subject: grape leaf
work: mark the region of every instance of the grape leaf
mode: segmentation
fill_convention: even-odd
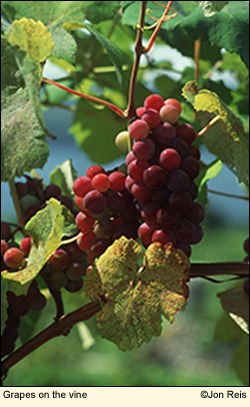
[[[13,19],[19,19],[23,17],[31,18],[35,20],[40,20],[48,27],[48,31],[51,33],[55,46],[52,54],[54,57],[64,59],[71,63],[75,63],[77,45],[73,37],[63,28],[63,24],[68,21],[77,23],[82,22],[87,18],[93,23],[97,23],[111,19],[113,19],[120,6],[120,2],[118,1],[107,2],[97,1],[65,1],[61,2],[55,1],[44,1],[40,2],[34,1],[25,1],[23,2],[17,1],[3,2],[2,6],[6,14]]]
[[[249,297],[244,293],[242,289],[232,288],[217,294],[221,301],[221,304],[223,308],[240,328],[245,332],[249,334]]]
[[[122,152],[118,150],[114,142],[116,135],[126,127],[124,119],[121,119],[107,108],[97,107],[98,108],[82,99],[77,103],[77,111],[74,117],[74,122],[70,129],[70,131],[74,136],[78,145],[80,146],[92,161],[100,164],[104,164],[112,161],[122,156]]]
[[[55,184],[59,186],[61,190],[62,195],[65,195],[73,198],[74,196],[73,189],[72,189],[74,181],[77,177],[77,173],[72,164],[72,159],[71,161],[70,159],[65,161],[62,165],[56,167],[50,174],[50,184]]]
[[[249,6],[246,2],[240,1],[230,1],[221,11],[208,18],[204,16],[204,12],[195,2],[174,2],[173,9],[177,12],[177,16],[163,23],[160,31],[160,35],[167,44],[179,50],[184,55],[193,57],[193,46],[194,40],[200,39],[202,44],[200,55],[201,59],[209,59],[214,62],[220,58],[220,49],[224,48],[230,53],[234,52],[240,55],[247,67],[249,66],[249,46],[248,42],[249,34]],[[124,1],[123,6],[124,14],[121,22],[134,26],[139,23],[139,3],[135,1]],[[154,5],[151,1],[150,8],[152,17],[161,18],[163,12],[161,7]],[[147,17],[145,22],[152,25],[152,21]],[[165,5],[169,3],[164,1],[160,3]],[[186,10],[185,3],[188,5]]]
[[[216,116],[220,116],[220,119],[207,131],[203,137],[205,143],[209,151],[214,154],[223,162],[233,169],[235,168],[239,181],[240,182],[244,182],[249,187],[249,134],[248,123],[241,116],[237,115],[232,111],[222,102],[217,94],[206,89],[198,90],[196,83],[191,81],[186,84],[182,91],[183,96],[192,104],[197,113],[202,125],[207,125],[211,119]]]
[[[5,279],[4,279],[1,274],[1,337],[2,335],[6,325],[5,322],[6,322],[8,318],[7,309],[9,305],[7,299],[6,294],[8,290],[8,285]]]
[[[37,212],[28,222],[25,226],[25,230],[32,239],[32,243],[26,267],[16,272],[2,272],[3,277],[8,281],[9,289],[17,295],[26,294],[31,281],[35,278],[46,263],[53,252],[61,245],[62,237],[68,234],[66,221],[63,215],[64,207],[58,200],[52,198],[47,202],[47,206],[43,209]]]
[[[196,202],[199,202],[205,209],[207,206],[208,201],[207,194],[207,181],[214,178],[219,174],[222,169],[222,163],[220,160],[216,160],[208,165],[203,164],[203,165],[198,176],[195,180],[195,182],[199,189],[199,193]]]
[[[41,64],[51,52],[54,45],[45,27],[40,23],[36,23],[32,20],[23,19],[16,21],[11,25],[8,38],[2,39],[2,54],[1,58],[2,66],[2,85],[1,94],[2,102],[1,106],[2,116],[2,145],[1,153],[2,163],[2,181],[7,181],[16,176],[20,177],[24,172],[28,172],[35,168],[42,168],[46,162],[49,154],[49,150],[45,133],[47,132],[42,113],[39,94],[41,79]],[[44,42],[40,41],[40,37],[44,37]]]
[[[204,12],[205,17],[209,17],[213,15],[217,12],[222,10],[229,2],[230,1],[196,1],[203,10]]]
[[[176,250],[171,247],[164,248],[159,244],[150,244],[145,254],[142,267],[139,268],[138,263],[143,257],[140,245],[132,239],[122,237],[113,243],[97,261],[88,275],[84,285],[86,296],[93,301],[104,295],[107,301],[97,317],[97,325],[103,337],[113,342],[122,350],[128,350],[140,346],[145,342],[149,342],[153,336],[160,336],[162,315],[173,323],[174,315],[185,307],[189,291],[186,283],[189,278],[190,262],[181,250]]]
[[[85,29],[89,31],[101,44],[103,47],[107,52],[115,68],[118,82],[119,82],[121,86],[123,82],[122,73],[122,69],[124,57],[119,47],[113,42],[98,31],[94,26],[90,24],[70,23],[65,23],[64,25],[64,29],[69,32],[73,30],[80,29]]]

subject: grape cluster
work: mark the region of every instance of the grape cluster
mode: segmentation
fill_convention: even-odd
[[[69,197],[62,194],[60,187],[55,184],[50,184],[44,187],[43,181],[40,179],[33,178],[25,174],[26,182],[16,182],[15,184],[23,213],[26,222],[31,218],[31,217],[35,215],[38,210],[42,209],[46,206],[45,202],[51,198],[55,198],[68,208],[75,216],[76,212],[73,200]]]
[[[136,110],[137,117],[130,123],[128,132],[124,131],[118,134],[116,138],[116,144],[123,152],[129,144],[128,136],[132,143],[132,150],[126,155],[126,171],[117,169],[107,172],[100,165],[94,165],[89,168],[85,175],[76,179],[73,186],[76,204],[81,210],[76,217],[76,224],[83,233],[77,242],[81,249],[88,252],[88,260],[90,264],[117,238],[123,235],[134,238],[139,238],[145,247],[154,242],[159,242],[164,245],[169,244],[181,249],[190,257],[191,253],[191,245],[199,243],[203,236],[203,230],[200,224],[204,218],[204,210],[200,204],[195,201],[198,195],[198,189],[194,181],[200,170],[200,154],[198,148],[192,144],[197,136],[194,128],[188,124],[178,124],[178,119],[181,113],[181,105],[177,100],[173,99],[164,100],[160,95],[152,94],[145,99],[144,105]]]
[[[46,304],[46,299],[39,289],[36,280],[33,280],[29,287],[27,294],[17,296],[11,291],[7,291],[7,298],[8,304],[7,313],[8,317],[5,323],[5,328],[1,337],[1,357],[4,357],[13,351],[15,347],[15,343],[18,337],[18,328],[20,324],[20,318],[26,315],[30,309],[36,311],[42,310]],[[25,252],[21,251],[22,243],[19,248],[17,247],[11,247],[6,240],[1,240],[1,270],[17,271],[21,267],[25,267]],[[11,230],[8,224],[4,222],[1,222],[3,229],[0,237],[7,237],[11,236]],[[27,239],[25,245],[27,251]]]
[[[59,290],[63,288],[67,291],[72,293],[81,290],[83,283],[83,278],[87,267],[86,254],[81,250],[79,248],[75,242],[65,246],[65,249],[60,248],[55,251],[50,257],[43,271],[43,275],[46,281],[48,286],[54,289]]]

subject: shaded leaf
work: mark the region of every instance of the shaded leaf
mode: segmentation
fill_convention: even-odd
[[[193,106],[197,113],[202,125],[207,125],[211,119],[216,116],[220,116],[220,119],[207,131],[203,137],[205,143],[209,151],[217,156],[223,162],[233,169],[235,168],[239,181],[249,185],[249,135],[248,122],[244,120],[241,116],[237,115],[232,111],[222,102],[217,94],[206,89],[198,90],[196,82],[188,82],[183,89],[183,95]]]
[[[82,22],[87,18],[94,23],[111,19],[112,20],[120,6],[120,2],[118,1],[111,2],[91,1],[65,1],[61,2],[55,1],[44,1],[40,2],[34,1],[26,1],[22,2],[18,1],[12,1],[11,4],[7,1],[3,6],[6,14],[13,18],[19,19],[23,17],[31,18],[35,20],[40,20],[48,27],[48,31],[51,33],[53,41],[56,44],[52,54],[55,57],[64,59],[71,63],[75,62],[77,47],[76,43],[73,37],[63,28],[63,24],[68,21],[77,23]],[[101,8],[102,14],[100,14],[100,9]]]
[[[107,52],[115,68],[118,82],[119,82],[121,86],[123,81],[122,75],[122,71],[123,61],[124,58],[122,53],[119,47],[113,42],[108,38],[106,37],[96,29],[93,25],[89,24],[64,23],[64,28],[69,32],[79,29],[85,29],[89,31],[101,44],[103,47]]]
[[[240,328],[247,333],[249,333],[249,297],[244,293],[242,289],[233,288],[223,292],[216,294],[220,298],[222,307],[229,315]]]
[[[157,244],[150,245],[145,254],[142,267],[137,266],[143,255],[140,245],[135,240],[122,237],[113,243],[98,260],[85,281],[84,288],[87,297],[93,301],[104,294],[107,301],[97,317],[97,325],[101,332],[103,337],[114,342],[122,350],[128,350],[140,346],[145,342],[149,342],[153,336],[158,336],[161,332],[161,314],[171,322],[173,322],[175,314],[184,308],[189,292],[186,283],[189,277],[190,264],[187,257],[180,250],[176,250],[169,247],[165,248]]]
[[[58,200],[52,198],[47,202],[47,206],[43,209],[37,212],[28,222],[25,227],[25,230],[32,239],[32,243],[27,265],[24,269],[19,270],[16,272],[2,272],[3,277],[8,281],[9,289],[17,295],[26,294],[29,286],[31,282],[38,274],[48,260],[52,253],[60,246],[63,235],[63,230],[65,223],[65,219],[62,213],[63,207]]]
[[[92,161],[100,164],[104,164],[112,161],[122,156],[122,153],[117,148],[114,141],[117,134],[126,127],[125,119],[121,119],[107,108],[103,108],[99,106],[97,108],[84,100],[79,100],[77,107],[77,112],[74,117],[74,124],[71,126],[70,131],[74,136],[78,144]]]
[[[8,181],[14,177],[21,177],[24,172],[29,172],[35,168],[43,168],[49,155],[49,149],[45,135],[39,124],[29,97],[27,89],[20,88],[17,92],[2,100],[2,108],[1,127],[2,131],[1,142],[1,177],[2,181]]]
[[[249,339],[246,335],[235,350],[233,354],[233,357],[231,365],[234,369],[237,375],[243,383],[245,386],[249,386]]]
[[[74,181],[77,177],[77,173],[72,164],[72,160],[70,159],[69,159],[59,166],[56,167],[50,174],[50,184],[55,184],[60,187],[62,195],[65,195],[73,198],[74,197],[73,188],[72,190]]]
[[[8,318],[7,309],[9,305],[6,294],[8,290],[8,285],[6,280],[1,276],[1,337],[2,335],[6,325],[5,322],[6,322]]]
[[[222,163],[220,160],[216,160],[208,165],[204,164],[201,168],[200,172],[198,176],[195,180],[195,182],[199,189],[199,193],[196,202],[199,202],[205,209],[206,207],[208,202],[207,193],[207,181],[208,181],[214,178],[219,174],[222,169]]]

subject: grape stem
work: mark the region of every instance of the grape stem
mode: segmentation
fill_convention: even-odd
[[[240,196],[232,194],[226,193],[221,192],[208,189],[207,188],[207,192],[210,193],[222,196],[227,197],[238,199],[249,201],[249,197]]]
[[[18,362],[51,339],[58,336],[62,335],[66,336],[74,325],[78,323],[89,319],[102,309],[102,304],[101,299],[83,306],[80,308],[66,315],[62,315],[52,324],[6,358],[2,363],[1,376],[6,377],[8,370]],[[246,278],[249,274],[249,264],[246,262],[227,262],[223,263],[195,263],[191,264],[190,278],[206,278],[211,281],[216,282],[208,278],[210,276],[233,275],[241,278]]]
[[[127,117],[123,110],[120,109],[120,108],[113,104],[109,102],[99,98],[85,94],[82,93],[71,89],[52,80],[47,78],[43,78],[43,82],[49,83],[50,84],[77,96],[79,96],[88,100],[90,100],[97,103],[102,104],[108,107],[117,114],[123,118]]]

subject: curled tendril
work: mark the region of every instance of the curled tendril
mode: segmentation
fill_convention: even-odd
[[[169,16],[165,16],[163,13],[162,17],[158,18],[154,17],[151,15],[150,16],[150,12],[153,12],[149,7],[146,11],[146,15],[151,19],[155,21],[155,23],[149,26],[139,27],[137,25],[137,28],[141,28],[142,30],[146,30],[151,29],[158,25],[160,21],[162,23],[172,18],[176,17],[177,13],[176,11],[171,8],[169,10],[173,12],[173,14]],[[166,10],[167,8],[168,7],[164,5],[155,1],[152,2]]]

